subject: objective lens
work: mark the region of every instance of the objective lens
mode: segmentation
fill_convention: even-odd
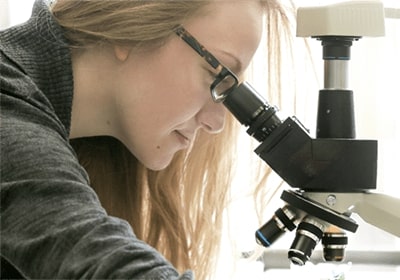
[[[271,245],[287,230],[291,231],[296,228],[294,221],[296,218],[296,214],[287,205],[282,208],[280,208],[276,211],[274,216],[258,230],[256,232],[256,240],[258,244],[268,247]]]
[[[323,253],[324,258],[326,261],[339,262],[343,260],[344,260],[345,252],[346,245],[348,244],[348,239],[345,233],[343,232],[325,232],[322,237]]]
[[[294,264],[299,265],[303,265],[309,260],[312,253],[316,245],[319,241],[323,235],[324,225],[317,220],[311,217],[307,217],[300,223],[298,227],[296,232],[296,236],[292,244],[288,253],[288,257]]]

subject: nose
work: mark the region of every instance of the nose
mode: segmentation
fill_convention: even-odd
[[[208,103],[199,111],[196,117],[197,121],[205,131],[209,133],[214,134],[218,133],[222,131],[224,127],[226,110],[222,103],[216,103],[210,99]]]

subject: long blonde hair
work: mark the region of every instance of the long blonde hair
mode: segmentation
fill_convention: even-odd
[[[96,191],[104,208],[112,215],[125,219],[131,224],[137,237],[158,249],[169,261],[181,271],[191,269],[195,271],[197,279],[206,279],[213,271],[219,247],[222,222],[222,214],[227,202],[231,180],[232,165],[236,151],[235,142],[238,124],[232,117],[228,117],[224,131],[216,135],[199,132],[191,150],[178,152],[169,166],[161,171],[152,171],[147,169],[117,140],[110,137],[95,137],[70,140],[81,162],[90,176],[92,188]],[[157,48],[167,41],[172,34],[173,28],[203,11],[210,1],[184,1],[180,0],[162,1],[153,1],[111,0],[106,1],[88,0],[81,1],[57,0],[51,7],[53,15],[63,28],[72,48],[85,48],[99,44],[128,45],[134,48]],[[275,1],[261,1],[267,14],[267,24],[266,29],[269,42],[274,41],[277,49],[276,56],[279,52],[279,33],[278,26],[282,27],[288,23],[284,9]]]

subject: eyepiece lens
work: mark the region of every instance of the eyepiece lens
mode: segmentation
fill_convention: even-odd
[[[223,103],[234,116],[244,125],[248,128],[247,133],[259,141],[263,141],[282,123],[280,119],[276,114],[278,110],[274,107],[269,105],[267,101],[254,89],[248,83],[244,82],[238,86],[233,88],[226,96]]]

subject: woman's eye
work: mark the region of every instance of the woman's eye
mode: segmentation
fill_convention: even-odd
[[[212,83],[215,79],[216,77],[216,74],[210,70],[206,70],[208,75],[208,77]]]

